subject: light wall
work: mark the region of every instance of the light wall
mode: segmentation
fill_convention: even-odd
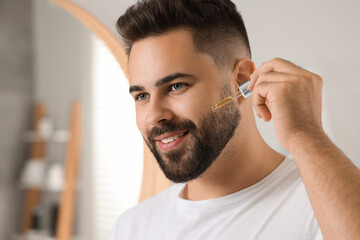
[[[88,75],[86,65],[90,63],[84,61],[87,52],[91,34],[82,24],[66,12],[45,0],[33,0],[33,23],[32,27],[34,38],[34,77],[35,83],[34,96],[36,101],[46,101],[50,117],[56,120],[56,127],[64,129],[68,126],[70,106],[73,101],[81,98],[83,77]]]
[[[360,21],[360,2],[355,0],[338,1],[334,0],[320,1],[307,0],[299,1],[277,0],[269,1],[235,0],[238,10],[242,13],[248,32],[253,54],[253,59],[257,66],[275,57],[285,58],[305,68],[321,75],[324,79],[323,100],[323,123],[326,131],[337,145],[355,162],[360,166],[360,150],[359,146],[360,138],[360,96],[359,92],[360,86],[358,67],[360,63],[360,29],[358,25]],[[137,0],[124,0],[118,1],[104,0],[100,3],[96,0],[74,0],[97,17],[116,34],[115,23],[118,17],[132,4]],[[257,121],[262,134],[265,139],[271,146],[279,151],[285,152],[278,143],[271,123],[265,123],[261,121]]]
[[[18,181],[22,164],[28,158],[28,144],[23,140],[24,132],[31,127],[32,113],[32,91],[33,87],[32,68],[32,35],[30,30],[31,20],[31,3],[27,1],[0,0],[0,5],[0,154],[0,239],[6,240],[11,239],[11,235],[20,228],[20,211],[22,192],[18,185]]]
[[[360,88],[359,75],[357,69],[360,63],[360,29],[358,25],[360,21],[360,2],[352,0],[340,1],[331,0],[327,1],[294,1],[277,0],[273,1],[262,1],[260,6],[257,1],[237,1],[238,8],[242,11],[246,23],[248,27],[255,62],[258,65],[274,57],[281,57],[287,59],[321,75],[324,80],[323,97],[323,123],[326,131],[337,145],[355,162],[360,166],[360,150],[359,146],[360,138]],[[268,125],[263,128],[268,129]]]

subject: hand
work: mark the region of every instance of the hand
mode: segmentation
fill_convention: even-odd
[[[253,91],[252,102],[256,112],[259,117],[266,121],[273,119],[276,133],[280,144],[290,151],[292,145],[297,143],[293,140],[300,136],[304,135],[315,137],[320,133],[323,133],[321,119],[322,80],[320,76],[303,69],[289,62],[282,59],[277,58],[263,64],[252,73],[250,77],[250,84],[248,89]]]

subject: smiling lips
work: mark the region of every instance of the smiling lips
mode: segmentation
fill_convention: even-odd
[[[156,140],[161,150],[165,151],[169,151],[177,147],[182,141],[186,135],[187,133],[186,131],[183,131],[179,132],[173,132],[160,135],[154,138],[154,140]]]

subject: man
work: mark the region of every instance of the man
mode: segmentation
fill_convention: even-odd
[[[255,70],[245,26],[233,3],[229,0],[143,0],[129,8],[117,23],[118,30],[124,40],[129,58],[128,69],[131,94],[135,100],[137,124],[145,140],[166,176],[176,184],[154,197],[125,212],[119,219],[110,239],[317,239],[360,239],[360,172],[342,152],[331,142],[322,129],[321,116],[321,100],[322,78],[282,59],[273,59]],[[274,151],[262,139],[256,127],[253,111],[254,106],[257,116],[268,122],[272,117],[279,142],[292,154],[286,157]],[[253,91],[253,96],[249,99],[240,98],[214,112],[211,107],[225,97],[235,94],[238,86],[250,79],[249,90]]]

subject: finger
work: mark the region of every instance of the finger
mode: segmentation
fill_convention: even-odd
[[[288,61],[283,59],[277,58],[276,58],[266,62],[256,69],[250,76],[250,80],[249,89],[251,90],[255,84],[257,79],[260,74],[268,72],[276,72],[292,74],[298,74],[302,71],[304,71],[305,70]]]
[[[272,116],[271,112],[268,106],[267,105],[267,98],[269,93],[271,89],[276,83],[270,82],[264,82],[256,85],[253,92],[252,98],[252,102],[255,110],[258,116],[260,115],[260,116],[264,121],[268,121],[271,120]]]
[[[276,71],[274,72],[292,73],[296,73],[300,71],[298,70],[303,70],[303,69],[289,61],[279,58],[275,58],[265,63],[264,63],[254,71],[257,75],[258,74],[265,72],[269,72]]]
[[[280,82],[284,82],[292,80],[290,79],[295,75],[287,74],[289,73],[273,72],[264,72],[266,73],[261,73],[257,78],[253,80],[252,85],[251,87],[249,83],[248,89],[251,91],[253,91],[254,86],[257,84],[265,82],[275,82],[273,83]]]
[[[268,72],[264,73],[261,73],[258,77],[255,82],[255,85],[260,84],[264,82],[272,82],[276,84],[276,83],[292,81],[290,80],[294,78],[294,75],[292,74],[276,72]]]

